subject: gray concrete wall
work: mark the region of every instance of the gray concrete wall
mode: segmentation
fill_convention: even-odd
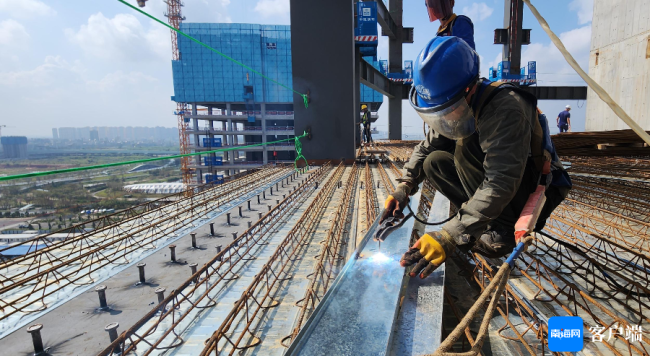
[[[595,0],[594,5],[594,15],[592,23],[592,35],[589,70],[590,76],[604,88],[619,105],[645,130],[650,130],[650,0]],[[629,129],[593,91],[589,89],[587,103],[586,131]]]
[[[294,117],[296,134],[302,133],[307,127],[311,127],[313,136],[312,140],[302,139],[303,153],[308,160],[332,159],[337,160],[343,158],[352,160],[355,156],[354,138],[355,124],[360,108],[355,107],[354,67],[353,2],[348,0],[307,1],[302,0],[291,0],[291,24],[293,87],[297,92],[306,93],[309,89],[312,99],[309,108],[305,108],[301,97],[294,94]]]

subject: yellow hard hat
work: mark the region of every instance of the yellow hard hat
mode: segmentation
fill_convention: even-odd
[[[367,105],[363,104],[361,107],[362,111],[363,110],[367,109]]]

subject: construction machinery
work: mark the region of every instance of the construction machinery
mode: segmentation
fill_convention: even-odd
[[[177,102],[177,110],[173,113],[177,116],[179,136],[179,148],[180,154],[186,154],[191,153],[189,146],[189,136],[187,133],[189,120],[185,116],[187,109],[187,103]],[[181,22],[186,19],[182,15],[182,8],[184,5],[181,0],[164,0],[167,5],[167,11],[164,16],[168,18],[169,25],[178,30]],[[191,184],[192,172],[189,167],[190,157],[181,157],[181,162],[182,182],[187,188]],[[177,61],[180,59],[180,55],[177,38],[177,32],[171,29],[172,56],[172,60]],[[147,0],[138,0],[139,7],[145,7]],[[188,195],[192,191],[187,189]]]

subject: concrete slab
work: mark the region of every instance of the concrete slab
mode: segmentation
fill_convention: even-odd
[[[109,310],[104,312],[97,310],[99,306],[97,293],[92,290],[87,291],[32,321],[44,325],[41,333],[45,347],[49,349],[50,355],[93,355],[107,347],[110,342],[104,326],[112,322],[120,322],[118,333],[128,328],[145,315],[157,302],[154,290],[159,287],[164,287],[169,291],[179,285],[191,276],[189,263],[203,264],[215,255],[217,245],[226,245],[232,241],[232,232],[242,232],[247,226],[247,221],[256,221],[258,212],[268,212],[267,205],[275,205],[277,198],[288,193],[289,188],[298,184],[299,180],[278,190],[273,186],[273,196],[266,190],[266,199],[257,204],[257,199],[252,194],[251,205],[252,211],[246,210],[246,200],[242,200],[243,210],[243,217],[239,217],[237,205],[230,208],[232,226],[227,226],[225,213],[211,220],[218,227],[216,236],[210,236],[209,225],[205,224],[194,230],[197,234],[197,249],[191,248],[191,237],[188,232],[175,241],[177,262],[171,262],[169,249],[165,246],[139,261],[145,263],[146,284],[136,285],[139,279],[138,268],[133,264],[102,282],[107,288],[106,292]],[[0,355],[31,355],[33,351],[31,336],[22,328],[0,340]]]

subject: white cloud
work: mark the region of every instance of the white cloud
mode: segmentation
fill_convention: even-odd
[[[112,61],[118,60],[135,62],[153,60],[169,59],[171,51],[170,32],[163,27],[151,22],[147,30],[133,14],[118,14],[110,20],[100,12],[89,17],[87,24],[82,25],[79,30],[66,29],[65,33],[70,41],[80,46],[86,54]]]
[[[472,3],[470,7],[466,6],[462,8],[462,14],[467,16],[475,22],[483,21],[492,15],[494,9],[490,7],[485,3],[481,2],[482,3]]]
[[[539,85],[557,86],[560,85],[580,85],[582,82],[575,72],[568,64],[557,48],[551,43],[545,45],[540,43],[533,43],[530,45],[526,46],[522,56],[522,64],[532,61],[537,61],[537,68]],[[559,37],[567,49],[585,71],[588,71],[590,45],[591,37],[591,25],[588,25],[566,32],[560,34]]]
[[[578,16],[579,24],[582,25],[588,23],[592,21],[593,15],[594,0],[573,0],[569,5],[569,9],[572,11],[576,11]]]
[[[86,83],[91,90],[104,91],[123,88],[125,86],[134,86],[143,83],[153,83],[158,81],[157,78],[138,72],[123,73],[121,70],[108,74],[98,81],[91,80]]]
[[[34,88],[48,86],[55,84],[58,80],[67,81],[75,81],[75,77],[81,75],[84,71],[76,64],[71,64],[65,60],[60,56],[46,56],[44,63],[33,69],[20,71],[6,72],[0,72],[0,82],[4,86],[29,87]]]
[[[31,18],[41,16],[51,16],[56,15],[56,11],[42,1],[34,0],[0,0],[0,13],[4,13],[17,18]]]
[[[288,17],[290,10],[290,0],[260,0],[256,5],[254,9],[257,12],[264,18],[276,16],[281,16]]]
[[[143,66],[134,64],[135,70],[117,70],[102,72],[108,65],[84,67],[79,61],[68,61],[60,56],[47,56],[42,64],[27,70],[20,70],[0,72],[0,97],[13,104],[7,107],[5,115],[9,117],[22,117],[15,124],[14,133],[32,136],[49,136],[52,127],[67,126],[86,126],[101,123],[109,123],[113,126],[126,126],[135,122],[143,126],[159,126],[174,127],[177,121],[173,115],[175,104],[168,99],[173,95],[168,65],[151,65]],[[72,108],[69,103],[74,103]]]
[[[12,19],[7,19],[9,20],[0,21],[0,48],[6,49],[7,47],[16,48],[25,48],[30,37],[26,30],[24,26],[18,22]]]

